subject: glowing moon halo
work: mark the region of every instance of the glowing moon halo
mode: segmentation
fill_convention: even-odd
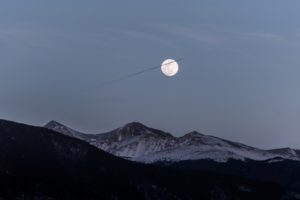
[[[178,64],[175,60],[171,59],[166,59],[161,65],[161,70],[163,74],[169,77],[176,75],[178,72],[179,68]]]

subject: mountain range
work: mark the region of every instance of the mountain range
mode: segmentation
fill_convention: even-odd
[[[289,160],[300,161],[300,150],[288,148],[265,150],[253,147],[243,144],[208,135],[202,134],[196,131],[191,132],[186,134],[181,137],[176,137],[163,131],[151,128],[137,122],[129,123],[121,127],[105,133],[95,134],[88,134],[82,133],[60,123],[55,121],[51,121],[45,125],[45,127],[63,134],[83,140],[96,147],[117,156],[131,160],[146,163],[153,163],[165,161],[170,162],[174,162],[190,160],[212,160],[218,162],[226,162],[230,159],[244,161],[251,160],[260,161],[277,162],[288,159]]]
[[[55,121],[52,121],[45,125],[45,128],[53,130],[72,137],[80,139],[102,150],[121,158],[147,164],[153,164],[157,166],[166,166],[176,169],[180,169],[202,171],[206,171],[228,175],[241,177],[253,180],[263,181],[275,183],[295,190],[300,192],[300,151],[296,149],[286,148],[266,150],[253,147],[243,144],[208,135],[202,134],[195,130],[180,137],[176,137],[163,131],[151,128],[137,122],[129,123],[106,133],[92,134],[84,134],[69,127]]]
[[[292,185],[268,181],[264,181],[225,173],[200,169],[187,163],[175,162],[183,166],[152,164],[145,164],[124,159],[106,152],[83,140],[59,133],[48,128],[32,126],[4,120],[0,120],[0,200],[74,200],[79,199],[85,200],[108,199],[112,200],[119,199],[164,200],[207,199],[299,199],[300,191],[295,180]],[[150,128],[146,130],[139,124],[130,124],[141,128],[137,133],[129,131],[124,135],[119,135],[114,131],[103,135],[102,138],[111,139],[121,142],[124,138],[139,135],[149,134],[148,138],[170,138],[169,134]],[[206,162],[199,165],[209,166],[208,161],[232,167],[231,158],[227,163],[210,160],[199,160]],[[98,136],[94,135],[91,141],[96,142]],[[298,181],[298,171],[293,178]],[[234,160],[235,162],[248,164],[240,160]],[[300,163],[292,159],[287,162]],[[272,168],[274,163],[267,163]],[[72,130],[70,134],[78,134]],[[126,125],[122,130],[128,130]],[[119,150],[118,146],[112,149]],[[85,138],[90,136],[80,135]],[[61,131],[67,127],[62,127]]]

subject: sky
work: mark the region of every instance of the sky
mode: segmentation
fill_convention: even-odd
[[[261,0],[245,1],[229,0],[225,1],[207,0],[155,0],[149,1],[135,0],[119,1],[85,0],[54,0],[50,1],[30,0],[1,1],[0,11],[0,118],[36,125],[43,125],[51,120],[56,120],[82,132],[99,133],[114,129],[132,121],[139,121],[149,126],[167,131],[176,136],[180,136],[194,130],[202,133],[240,142],[264,149],[286,147],[300,148],[300,75],[300,1]],[[113,79],[158,65],[166,58],[185,58],[179,63],[180,69],[179,74],[171,78],[165,77],[158,69],[112,84],[103,84]]]

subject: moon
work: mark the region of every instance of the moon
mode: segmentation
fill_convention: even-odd
[[[178,64],[175,60],[171,59],[166,59],[166,60],[162,62],[161,66],[161,70],[163,74],[169,77],[176,75],[178,72],[179,68]]]

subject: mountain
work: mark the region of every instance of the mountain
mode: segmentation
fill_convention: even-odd
[[[57,122],[53,122],[53,121],[44,126],[48,128],[70,136],[85,140],[87,142],[101,149],[117,156],[145,163],[153,163],[163,161],[171,161],[175,162],[186,160],[210,159],[219,162],[226,162],[230,159],[245,161],[248,160],[256,160],[258,161],[279,158],[293,160],[300,160],[300,155],[299,150],[295,150],[287,148],[283,149],[265,150],[252,147],[236,142],[226,140],[216,137],[202,134],[196,131],[187,134],[181,137],[175,137],[168,133],[156,129],[150,128],[140,123],[136,122],[130,123],[107,133],[97,134],[83,134]]]
[[[52,121],[44,126],[49,129],[54,130],[63,134],[87,141],[89,143],[103,150],[113,154],[117,156],[133,159],[153,152],[160,151],[171,146],[174,138],[171,134],[155,129],[150,128],[140,123],[136,122],[130,123],[126,125],[106,133],[98,134],[84,134],[74,130],[55,121]]]
[[[69,136],[84,140],[87,139],[93,135],[91,135],[83,133],[80,132],[70,128],[56,121],[53,120],[49,122],[44,127],[49,129],[63,134]]]
[[[105,152],[83,141],[45,128],[30,126],[0,119],[0,200],[22,199],[46,200],[106,199],[145,199],[149,200],[188,199],[295,199],[299,194],[296,190],[287,188],[278,184],[247,179],[237,176],[199,170],[183,169],[162,166],[146,165],[122,159]],[[166,133],[154,131],[148,134],[159,134],[163,137],[170,137]]]
[[[181,137],[174,137],[170,134],[158,130],[152,129],[140,123],[131,123],[107,133],[101,134],[91,135],[92,140],[85,140],[99,148],[118,156],[125,157],[128,159],[145,163],[153,163],[159,166],[166,166],[174,168],[193,170],[203,170],[218,173],[243,177],[255,180],[274,182],[300,191],[300,173],[299,150],[287,148],[268,150],[264,150],[252,147],[239,143],[226,140],[216,137],[202,134],[196,131],[191,132]]]

